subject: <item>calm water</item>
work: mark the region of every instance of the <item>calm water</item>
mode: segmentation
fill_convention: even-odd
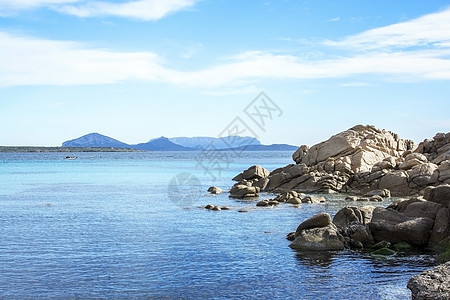
[[[422,253],[412,256],[401,255],[385,260],[375,260],[368,255],[348,250],[343,252],[309,254],[299,253],[289,248],[285,235],[295,230],[300,222],[318,212],[326,211],[333,214],[345,204],[339,196],[328,197],[326,205],[304,205],[298,209],[285,204],[273,209],[267,208],[256,209],[255,202],[235,201],[225,194],[214,196],[207,195],[206,190],[212,183],[227,190],[234,183],[229,179],[252,164],[260,164],[271,170],[292,162],[289,152],[249,152],[219,167],[210,167],[210,175],[198,165],[198,153],[151,153],[77,153],[78,160],[63,160],[66,154],[56,153],[26,154],[0,154],[0,298],[121,298],[214,299],[237,298],[277,299],[409,299],[411,293],[406,288],[407,279],[435,264],[433,257]],[[175,175],[186,172],[194,174],[200,185],[191,185],[179,190],[190,196],[176,205],[168,196],[168,185]],[[207,203],[231,206],[229,211],[209,211],[199,208]],[[249,212],[240,214],[237,210],[244,207],[249,208]]]

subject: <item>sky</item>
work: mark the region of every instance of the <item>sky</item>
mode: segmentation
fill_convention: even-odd
[[[395,132],[401,137],[418,142],[450,129],[450,0],[379,0],[375,1],[339,0],[159,0],[86,1],[82,0],[0,0],[0,146],[59,146],[65,141],[93,132],[97,132],[130,144],[145,142],[155,137],[206,136],[218,137],[234,133],[257,137],[265,144],[280,143],[313,145],[357,124],[368,124]]]

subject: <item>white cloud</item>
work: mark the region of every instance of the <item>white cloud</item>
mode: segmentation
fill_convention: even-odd
[[[123,52],[101,49],[94,49],[78,43],[21,37],[0,32],[0,86],[29,85],[64,85],[109,84],[127,80],[140,80],[166,83],[204,89],[218,89],[226,92],[235,88],[243,92],[242,87],[256,85],[257,80],[272,79],[302,79],[349,78],[350,82],[359,82],[353,76],[372,75],[383,80],[409,81],[426,80],[450,80],[450,9],[443,12],[432,14],[413,20],[367,31],[334,43],[328,43],[332,48],[353,45],[358,51],[344,51],[341,56],[299,56],[256,51],[247,51],[221,60],[211,67],[202,69],[185,71],[167,68],[155,53],[147,52]],[[424,34],[419,29],[426,30]],[[434,31],[430,28],[439,28]]]
[[[361,50],[372,50],[376,49],[417,47],[432,46],[441,46],[450,44],[450,9],[436,13],[430,14],[408,21],[369,30],[357,35],[350,36],[340,41],[328,41],[324,44],[335,47],[342,47]]]
[[[5,15],[18,10],[45,7],[64,13],[80,17],[89,17],[108,16],[130,18],[138,19],[146,21],[160,19],[171,13],[194,6],[200,0],[141,0],[120,2],[110,1],[65,0],[0,0],[0,15]]]
[[[0,86],[31,85],[71,85],[94,84],[108,84],[130,79],[151,80],[157,80],[161,70],[158,56],[148,52],[118,52],[102,49],[90,49],[77,43],[56,41],[19,37],[0,32],[0,80]]]
[[[156,0],[140,0],[136,1],[131,1],[120,3],[101,1],[89,1],[74,5],[67,5],[56,8],[61,12],[81,17],[87,17],[108,16],[132,18],[139,19],[147,21],[160,19],[171,13],[191,7],[199,0],[166,0],[162,1]]]

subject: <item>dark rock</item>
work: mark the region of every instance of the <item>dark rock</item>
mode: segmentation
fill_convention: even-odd
[[[449,207],[450,203],[450,186],[449,184],[445,184],[437,187],[427,187],[424,191],[424,197],[426,200],[442,204],[445,207]]]
[[[290,241],[294,241],[295,239],[295,232],[290,232],[286,237],[286,239]]]
[[[412,291],[412,300],[446,300],[450,299],[450,262],[446,263],[424,272],[419,275],[413,276],[408,282],[407,287]]]
[[[448,243],[450,238],[450,216],[449,211],[448,209],[443,207],[437,213],[434,224],[432,232],[430,238],[430,242],[434,245],[444,245]]]
[[[392,243],[405,242],[418,246],[425,246],[427,243],[434,223],[432,219],[420,217],[420,218],[409,217],[392,209],[386,209],[378,207],[373,210],[373,216],[369,226],[375,241],[381,241],[385,240]]]
[[[411,217],[425,217],[434,220],[436,217],[437,213],[442,206],[441,204],[436,203],[428,201],[418,201],[420,202],[416,202],[409,204],[403,212],[404,215]]]

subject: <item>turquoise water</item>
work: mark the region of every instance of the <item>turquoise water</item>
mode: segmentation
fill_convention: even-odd
[[[201,166],[209,159],[196,153],[149,152],[145,153],[74,153],[79,159],[64,160],[66,154],[56,153],[0,154],[0,299],[49,298],[97,298],[218,299],[241,298],[268,299],[408,299],[411,293],[405,288],[408,278],[435,264],[433,257],[427,254],[401,255],[385,260],[372,259],[369,255],[349,250],[329,253],[300,253],[289,248],[285,236],[296,228],[300,222],[318,212],[326,211],[333,214],[345,204],[339,195],[327,196],[327,204],[305,205],[298,209],[285,204],[275,208],[256,209],[255,202],[232,200],[225,194],[213,196],[206,193],[206,189],[213,184],[228,190],[233,183],[230,179],[251,165],[259,164],[271,170],[291,163],[290,152],[247,152],[220,165],[210,165],[207,173]],[[180,173],[193,174],[199,184],[180,186],[170,185],[171,180]],[[210,211],[200,208],[208,203],[232,207],[227,211]],[[183,201],[176,201],[167,194],[179,187],[179,194]],[[248,208],[248,213],[238,213],[240,208]]]

